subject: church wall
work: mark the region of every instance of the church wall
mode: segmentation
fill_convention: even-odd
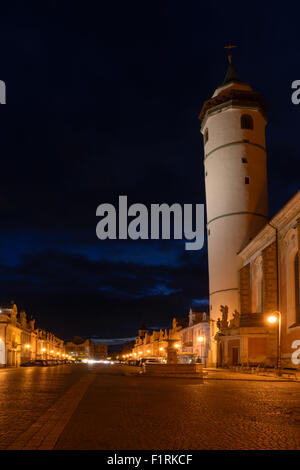
[[[246,264],[248,265],[243,266],[243,267],[240,271],[240,313],[243,314],[247,314],[251,312],[251,293],[250,272],[250,263]]]
[[[292,355],[296,350],[300,348],[300,323],[297,319],[296,304],[295,302],[296,298],[295,266],[294,265],[295,257],[300,248],[299,238],[300,230],[299,222],[294,217],[290,222],[281,228],[280,235],[280,309],[282,316],[282,341],[281,352],[283,366],[288,367],[297,367],[300,369],[300,352],[297,357],[299,364],[294,364],[291,360]],[[298,341],[298,346],[293,348],[293,344]],[[299,263],[299,254],[298,261]]]
[[[278,310],[277,285],[277,259],[276,242],[274,242],[262,251],[263,263],[263,297],[262,299],[263,313],[267,314]]]

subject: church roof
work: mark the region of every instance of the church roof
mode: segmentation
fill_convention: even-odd
[[[257,107],[266,117],[267,105],[263,97],[259,93],[254,91],[248,83],[241,81],[236,73],[232,63],[232,54],[228,54],[228,68],[223,82],[216,90],[212,97],[204,102],[202,109],[199,115],[199,119],[203,121],[207,115],[225,106],[252,107],[250,108]],[[234,46],[230,46],[231,49]]]
[[[238,82],[240,82],[240,80],[237,75],[234,69],[231,61],[230,60],[227,71],[223,82],[222,85],[223,86],[233,81]]]
[[[258,92],[246,90],[234,89],[231,88],[223,90],[217,95],[204,102],[203,106],[199,115],[199,119],[203,121],[207,114],[209,114],[217,109],[221,109],[221,107],[230,106],[252,107],[256,107],[260,109],[265,116],[267,109],[267,105],[263,97]]]

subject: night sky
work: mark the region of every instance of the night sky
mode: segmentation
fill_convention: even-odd
[[[203,103],[223,81],[227,67],[224,46],[230,43],[238,45],[233,59],[238,76],[263,94],[269,106],[267,136],[270,213],[271,217],[299,188],[299,127],[300,107],[291,103],[291,82],[300,78],[299,32],[300,5],[286,6],[281,2],[166,2],[67,2],[47,1],[41,2],[7,2],[1,5],[0,33],[1,43],[0,78],[7,83],[7,105],[1,112],[0,251],[0,301],[13,300],[37,319],[37,324],[65,338],[75,335],[96,335],[102,338],[133,337],[142,322],[153,328],[168,327],[173,316],[186,317],[190,305],[208,307],[207,250],[185,252],[184,241],[99,241],[96,236],[96,207],[103,202],[117,204],[119,195],[127,195],[130,203],[205,203],[202,139],[198,117]]]

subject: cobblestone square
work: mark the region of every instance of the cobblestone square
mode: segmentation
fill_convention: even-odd
[[[57,367],[8,369],[0,371],[0,449],[87,449],[91,450],[132,449],[171,449],[229,450],[236,449],[300,449],[300,382],[279,381],[255,377],[241,378],[232,374],[218,376],[209,373],[205,380],[145,377],[138,374],[135,368],[125,366],[81,365],[66,365]]]

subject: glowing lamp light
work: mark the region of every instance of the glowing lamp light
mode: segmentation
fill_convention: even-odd
[[[31,346],[28,344],[26,344],[25,347],[27,349],[29,349]]]
[[[45,352],[46,350],[46,348],[42,348],[42,352]]]
[[[177,350],[180,346],[177,342],[174,346]]]
[[[132,354],[135,356],[138,354],[134,353]]]
[[[147,349],[147,353],[150,353],[152,351],[148,350]]]
[[[273,315],[270,315],[267,319],[267,321],[271,324],[273,324],[277,322],[277,316]]]
[[[53,351],[52,349],[50,352],[51,354],[55,352]]]
[[[160,347],[159,350],[162,351],[165,349],[162,347]]]
[[[204,337],[203,336],[199,336],[197,339],[198,342],[203,342],[204,341]]]
[[[143,353],[140,351],[139,354],[140,355]]]

